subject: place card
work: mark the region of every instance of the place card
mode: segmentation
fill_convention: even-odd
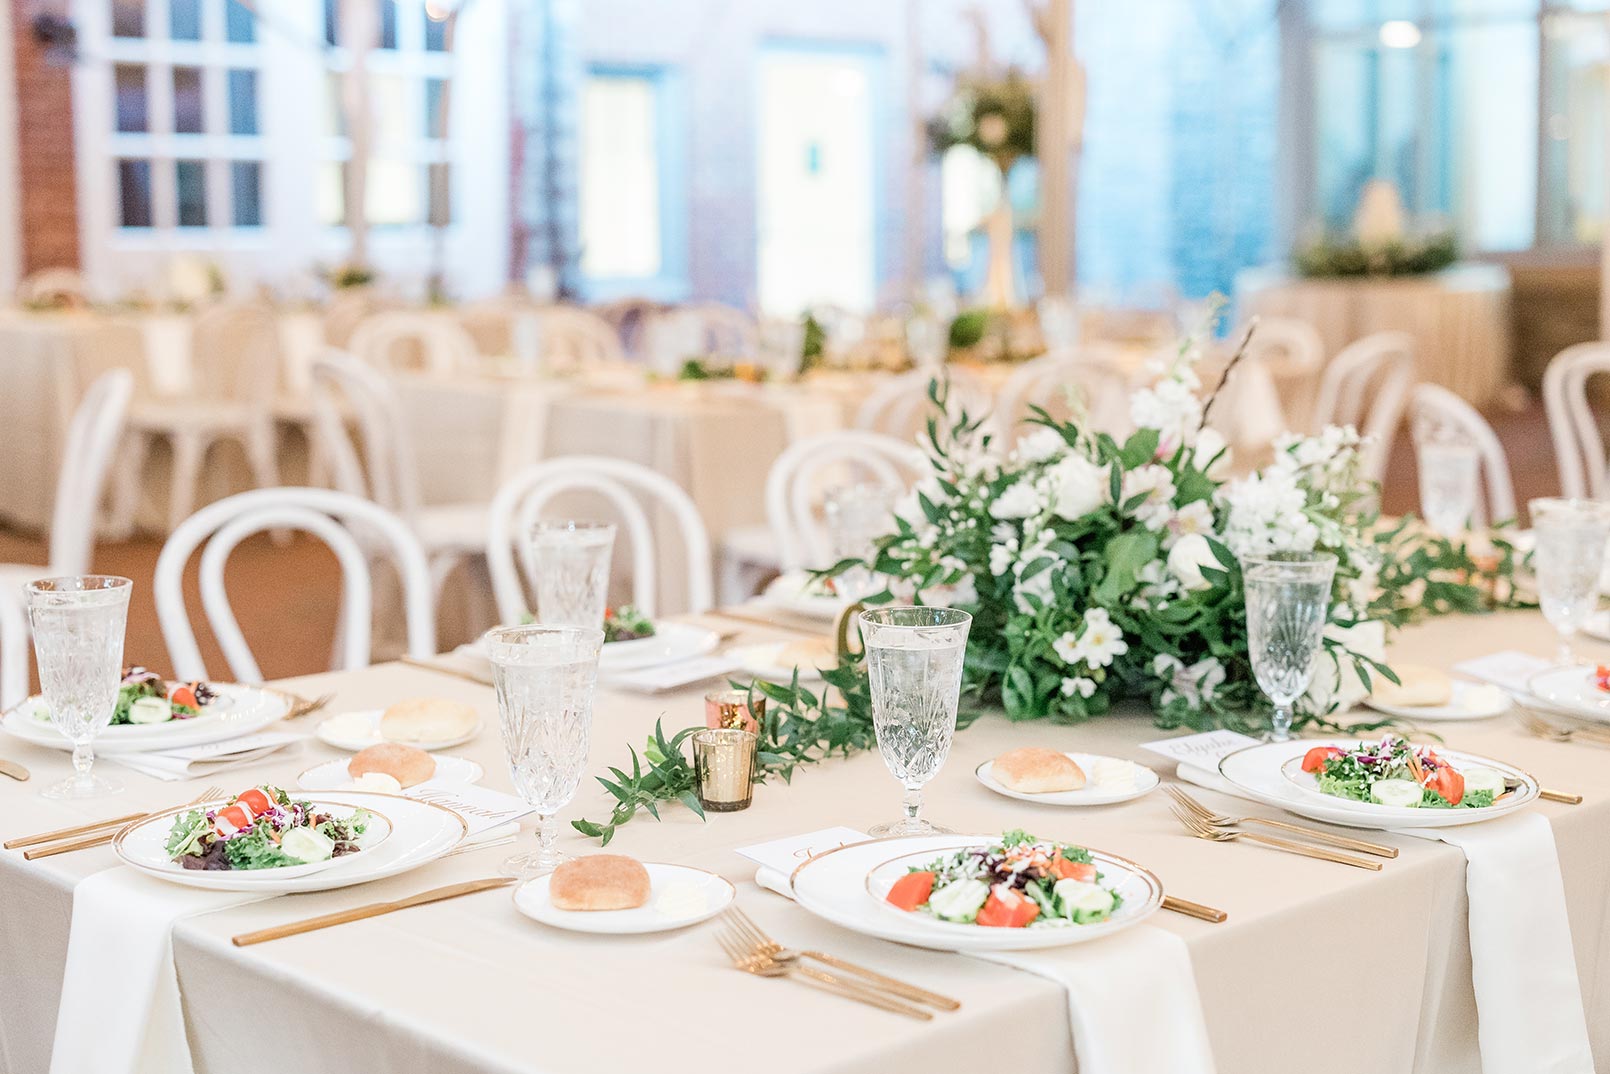
[[[507,824],[535,812],[534,808],[518,797],[475,785],[463,785],[448,787],[428,787],[423,785],[403,791],[405,797],[442,806],[459,814],[465,819],[468,829],[466,840],[472,840],[494,828]]]
[[[1453,667],[1454,671],[1522,695],[1530,694],[1528,683],[1533,676],[1554,666],[1550,660],[1519,651],[1507,650],[1460,662]]]
[[[232,739],[165,751],[105,755],[109,759],[141,773],[167,781],[177,781],[209,774],[216,771],[252,763],[302,741],[306,736],[280,732],[261,732]]]
[[[654,693],[676,689],[727,675],[738,668],[738,661],[726,656],[713,655],[609,676],[605,680],[606,686],[648,693]]]
[[[1219,761],[1230,753],[1259,744],[1259,740],[1230,730],[1220,729],[1212,731],[1160,740],[1142,744],[1142,748],[1175,762],[1209,770],[1216,771]]]
[[[847,845],[866,841],[869,837],[864,833],[847,827],[839,826],[775,840],[735,850],[738,854],[763,868],[780,872],[785,878],[802,863],[819,854]]]

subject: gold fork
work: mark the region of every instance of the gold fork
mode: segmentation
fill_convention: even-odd
[[[1256,833],[1223,829],[1213,826],[1178,804],[1172,804],[1170,808],[1192,836],[1210,841],[1229,842],[1243,840],[1305,856],[1378,872],[1382,867],[1380,863],[1329,850],[1271,836],[1267,836]]]
[[[1176,801],[1207,824],[1217,827],[1229,827],[1252,824],[1299,834],[1322,843],[1387,858],[1399,857],[1399,849],[1278,820],[1254,816],[1234,817],[1216,813],[1178,787],[1170,785],[1166,789]]]
[[[957,1010],[961,1005],[958,1001],[887,976],[835,956],[818,951],[788,949],[777,943],[738,907],[734,906],[727,914],[727,918],[738,934],[756,952],[784,965],[807,958],[857,975],[907,999],[946,1010]]]
[[[287,692],[280,692],[291,701],[291,710],[281,719],[292,720],[300,718],[322,709],[330,703],[336,695],[332,692],[326,693],[314,699],[309,700]]]
[[[723,929],[717,932],[717,941],[737,969],[747,973],[765,977],[788,977],[814,986],[842,997],[852,999],[881,1009],[926,1021],[934,1017],[931,1012],[879,994],[869,989],[818,970],[796,964],[783,964],[757,952],[738,937],[735,931]]]
[[[109,829],[105,829],[74,839],[24,851],[24,860],[31,860],[94,847],[110,843],[126,824],[145,819],[163,811],[158,810],[137,816]],[[182,804],[179,808],[196,805],[223,797],[224,793],[221,788],[214,786],[207,788],[193,800]]]
[[[1593,727],[1563,727],[1550,723],[1528,709],[1518,707],[1518,714],[1523,728],[1535,736],[1557,742],[1569,743],[1578,739],[1602,746],[1610,746],[1610,730]]]

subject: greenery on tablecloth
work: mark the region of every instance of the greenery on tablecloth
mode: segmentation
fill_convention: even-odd
[[[1327,235],[1296,249],[1292,257],[1301,276],[1314,278],[1418,275],[1441,271],[1456,263],[1459,253],[1456,238],[1452,232],[1440,232],[1422,236],[1402,238],[1382,243],[1365,243],[1352,236],[1339,237]]]

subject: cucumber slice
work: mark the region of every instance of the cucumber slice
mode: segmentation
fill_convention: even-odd
[[[1495,798],[1505,792],[1505,780],[1503,774],[1491,768],[1481,767],[1474,767],[1463,770],[1466,794],[1479,791],[1490,791]]]
[[[1372,801],[1385,806],[1400,808],[1411,808],[1420,806],[1422,798],[1422,788],[1412,780],[1398,779],[1385,779],[1374,783],[1371,790]]]
[[[967,923],[973,920],[987,899],[990,891],[989,885],[981,880],[970,878],[953,882],[933,892],[930,897],[927,907],[938,917],[945,920]]]
[[[1114,906],[1114,900],[1111,892],[1095,883],[1067,878],[1057,882],[1052,893],[1063,906],[1069,918],[1081,923],[1098,920],[1111,912]]]

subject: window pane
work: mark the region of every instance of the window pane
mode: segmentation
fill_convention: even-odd
[[[372,133],[377,146],[395,147],[413,144],[416,138],[416,126],[420,121],[414,110],[417,106],[417,84],[413,79],[396,75],[372,75],[370,79],[370,91],[372,114],[374,118]]]
[[[206,225],[205,161],[196,160],[176,160],[176,187],[178,206],[178,225],[182,227],[201,227]]]
[[[451,222],[450,167],[446,162],[438,162],[428,165],[427,178],[429,189],[429,223],[436,226],[446,226]]]
[[[315,191],[315,210],[318,221],[325,226],[337,226],[345,224],[345,162],[329,161],[318,166]]]
[[[230,121],[230,133],[237,135],[255,135],[259,133],[257,114],[257,71],[250,69],[230,69],[227,73]]]
[[[339,10],[338,0],[324,0],[324,31],[326,44],[333,45],[338,44]]]
[[[655,275],[661,268],[659,185],[659,163],[656,142],[656,82],[651,78],[623,76],[590,76],[585,83],[582,96],[580,171],[580,232],[583,272],[592,277],[638,277]]]
[[[192,67],[174,67],[172,71],[174,103],[174,132],[179,133],[201,133],[203,129],[202,78],[201,68]]]
[[[366,185],[366,210],[369,222],[375,226],[420,224],[424,218],[424,195],[423,188],[424,170],[414,163],[394,160],[370,160]]]
[[[425,93],[425,128],[423,133],[426,138],[440,138],[443,134],[442,104],[446,80],[437,78],[426,78],[424,83]]]
[[[1599,243],[1605,218],[1605,88],[1603,72],[1610,63],[1610,53],[1599,18],[1555,15],[1546,24],[1549,45],[1544,79],[1545,139],[1543,146],[1543,230],[1538,242],[1569,245]]]
[[[236,227],[254,227],[262,224],[261,190],[262,163],[258,161],[235,161],[231,163],[232,187],[233,222]]]
[[[253,43],[255,39],[255,17],[250,9],[238,0],[226,0],[226,32],[227,40],[234,43]]]
[[[143,65],[119,64],[114,66],[115,104],[117,128],[118,132],[144,132],[148,131],[147,110],[146,70]]]
[[[120,209],[120,224],[124,227],[148,227],[152,225],[150,178],[150,160],[124,160],[117,161],[118,170]]]
[[[111,0],[112,32],[115,37],[145,37],[145,0]]]
[[[343,106],[344,74],[337,72],[329,72],[326,77],[325,135],[343,138],[347,134],[345,114]]]
[[[172,39],[194,41],[201,39],[201,25],[200,0],[170,0],[170,35]]]
[[[434,6],[427,0],[425,7],[425,14],[424,35],[425,49],[429,51],[446,51],[446,20],[430,18],[430,14]]]
[[[397,8],[395,0],[379,0],[379,8],[380,22],[378,47],[384,49],[397,49]]]

